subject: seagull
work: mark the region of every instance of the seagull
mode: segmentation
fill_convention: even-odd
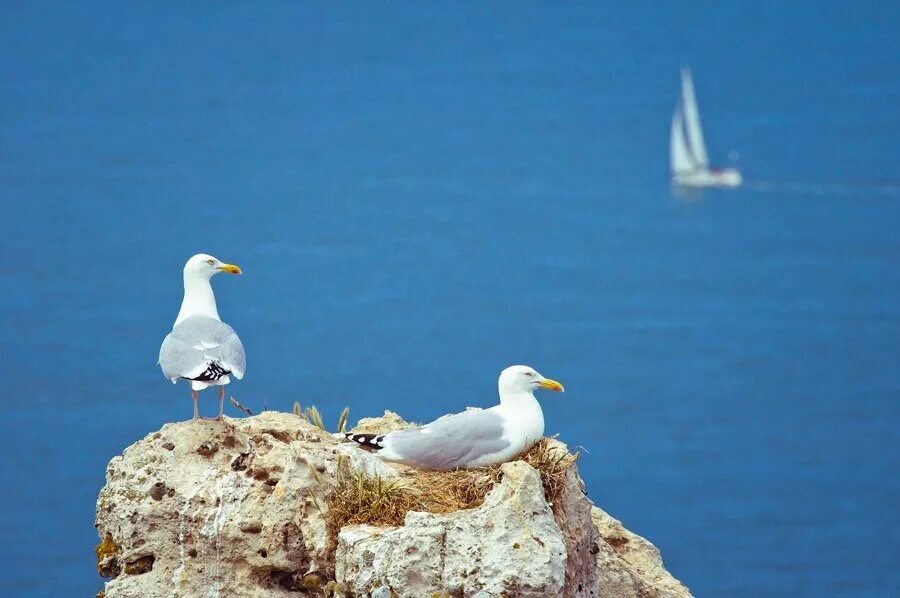
[[[165,338],[160,348],[159,364],[165,376],[175,383],[181,378],[190,381],[193,406],[193,419],[199,419],[198,403],[199,391],[211,386],[218,386],[219,413],[215,420],[223,419],[224,397],[224,385],[229,384],[232,373],[239,380],[243,378],[246,366],[245,351],[239,338],[231,327],[220,320],[210,280],[217,273],[243,274],[238,266],[224,263],[212,256],[205,254],[196,254],[187,261],[183,269],[184,298],[171,332]]]
[[[344,437],[364,447],[375,449],[377,455],[388,461],[394,461],[424,469],[445,471],[455,469],[487,466],[507,462],[533,446],[544,434],[544,421],[541,408],[533,393],[539,387],[563,393],[564,389],[559,382],[546,378],[531,367],[515,364],[502,371],[498,381],[500,404],[488,409],[471,409],[461,413],[446,415],[422,427],[380,434],[345,433]]]

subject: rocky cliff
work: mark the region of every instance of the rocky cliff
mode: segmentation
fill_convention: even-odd
[[[96,509],[98,571],[108,580],[102,593],[106,598],[330,596],[419,597],[446,596],[683,597],[691,594],[665,570],[657,548],[590,503],[566,446],[552,440],[541,443],[542,454],[473,474],[458,472],[421,474],[406,467],[389,465],[292,414],[267,412],[249,418],[167,424],[110,460]],[[405,425],[394,415],[360,423],[367,429]],[[445,487],[452,488],[458,503],[436,500]],[[396,510],[401,498],[428,510]]]

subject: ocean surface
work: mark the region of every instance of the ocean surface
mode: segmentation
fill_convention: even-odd
[[[0,594],[11,596],[89,596],[103,587],[94,567],[94,504],[108,459],[163,424],[191,416],[188,388],[167,382],[156,365],[158,348],[180,307],[182,263],[201,250],[242,266],[245,275],[214,279],[220,312],[240,333],[248,353],[248,373],[228,391],[255,411],[316,404],[330,422],[348,405],[353,420],[391,409],[417,421],[496,400],[496,376],[507,364],[526,363],[565,383],[567,394],[542,396],[548,431],[583,451],[579,465],[593,501],[659,546],[669,569],[699,596],[900,596],[900,170],[900,9],[896,3],[676,3],[669,4],[429,3],[31,3],[0,3],[0,437],[5,448],[0,486]],[[710,153],[723,166],[738,154],[746,185],[734,191],[674,192],[668,179],[668,130],[682,63],[692,66]],[[215,414],[214,392],[206,391],[200,408]]]

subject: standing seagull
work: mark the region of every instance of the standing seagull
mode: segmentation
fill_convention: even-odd
[[[444,416],[422,427],[392,432],[383,435],[346,433],[346,438],[366,447],[376,449],[376,454],[386,460],[399,462],[425,469],[440,470],[486,466],[507,462],[533,446],[544,434],[544,421],[541,408],[533,393],[538,387],[560,392],[565,388],[558,382],[544,377],[530,366],[514,365],[502,371],[498,380],[500,404],[485,410],[476,409]]]
[[[239,380],[244,376],[246,364],[245,352],[240,339],[232,328],[220,320],[210,282],[212,276],[221,272],[236,274],[243,273],[238,266],[224,263],[214,257],[204,254],[196,254],[188,260],[183,270],[184,296],[182,304],[171,333],[166,336],[160,348],[159,363],[164,374],[174,385],[180,377],[190,381],[193,404],[193,419],[199,419],[198,403],[199,391],[211,386],[218,386],[219,414],[215,419],[219,420],[223,418],[224,385],[229,384],[231,373]]]

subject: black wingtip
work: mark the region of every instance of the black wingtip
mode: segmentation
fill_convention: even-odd
[[[345,433],[346,438],[360,445],[368,448],[379,449],[383,448],[383,442],[385,435],[361,433]]]

